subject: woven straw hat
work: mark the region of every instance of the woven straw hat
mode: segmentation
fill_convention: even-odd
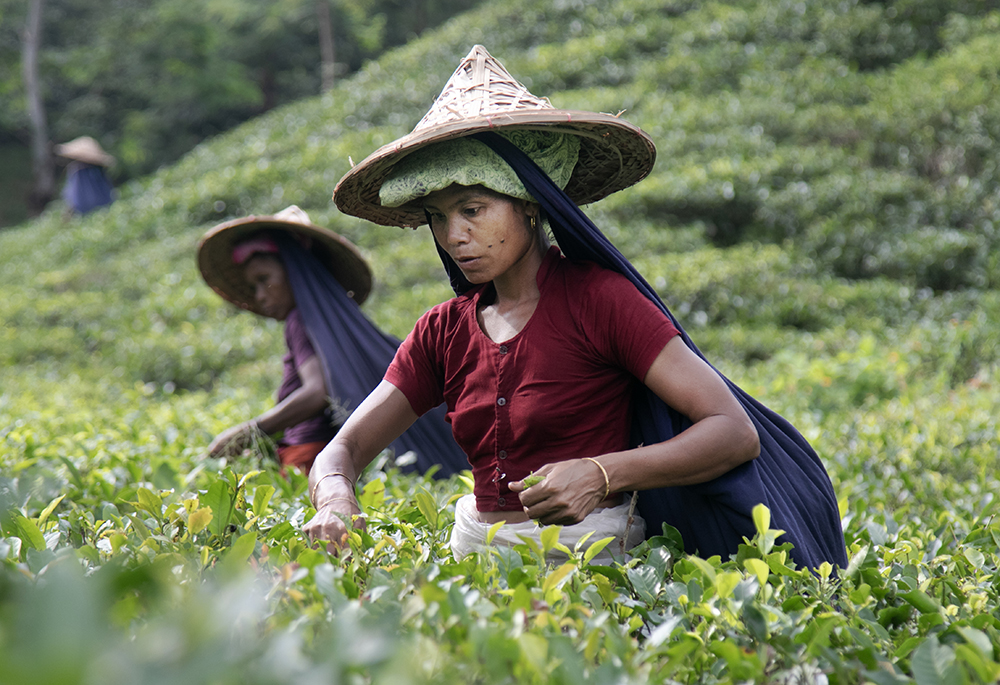
[[[98,142],[90,136],[82,136],[63,144],[56,145],[54,150],[57,155],[68,159],[99,166],[108,167],[114,164],[116,160],[113,156],[105,152]]]
[[[655,147],[651,139],[636,126],[609,114],[555,109],[547,99],[534,96],[480,45],[476,45],[451,77],[429,111],[410,134],[380,148],[350,170],[335,187],[334,200],[341,211],[383,225],[418,226],[426,222],[420,203],[410,203],[397,208],[383,207],[379,199],[379,189],[390,171],[402,158],[427,145],[488,130],[535,129],[573,134],[580,138],[580,157],[564,191],[578,204],[588,204],[636,183],[649,173],[655,161]]]
[[[306,212],[293,205],[274,215],[245,217],[219,224],[206,232],[199,242],[197,258],[200,271],[207,284],[223,298],[244,309],[263,315],[255,300],[253,289],[244,278],[244,266],[233,262],[233,250],[236,245],[256,234],[269,231],[282,231],[290,233],[313,252],[327,269],[341,284],[352,299],[360,305],[365,301],[372,287],[372,278],[370,268],[354,245],[340,235],[311,223]]]

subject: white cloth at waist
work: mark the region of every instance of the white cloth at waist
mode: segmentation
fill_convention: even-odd
[[[578,542],[588,533],[593,533],[584,544],[583,550],[591,544],[607,537],[616,538],[591,560],[591,564],[608,565],[614,560],[624,562],[621,541],[627,530],[628,538],[623,546],[626,552],[643,541],[645,536],[645,520],[635,512],[632,525],[628,526],[629,503],[616,506],[596,509],[578,524],[563,526],[559,536],[559,542],[571,550],[575,549]],[[468,494],[461,497],[456,503],[455,523],[451,534],[450,543],[453,555],[457,560],[470,553],[485,550],[487,534],[492,525],[478,520],[474,494]],[[518,536],[533,538],[541,545],[540,534],[543,528],[535,520],[501,525],[491,543],[510,547],[524,543]],[[568,560],[565,553],[552,549],[546,560],[557,563]]]

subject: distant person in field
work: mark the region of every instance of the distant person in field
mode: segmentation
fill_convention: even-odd
[[[813,568],[826,561],[846,567],[846,553],[833,486],[816,454],[787,422],[746,395],[709,365],[647,283],[577,207],[632,185],[650,173],[656,155],[652,141],[640,129],[612,115],[558,109],[527,91],[481,46],[473,48],[414,131],[372,153],[340,180],[333,196],[340,210],[381,225],[428,226],[457,296],[421,316],[380,383],[317,458],[309,480],[316,513],[304,528],[313,541],[341,542],[346,531],[343,517],[360,514],[355,494],[356,478],[385,445],[428,409],[444,401],[455,437],[471,463],[475,493],[458,499],[450,546],[456,558],[484,547],[492,525],[504,521],[492,544],[517,544],[521,535],[539,536],[537,524],[564,526],[560,539],[570,549],[584,536],[616,538],[595,560],[623,552],[668,524],[681,532],[687,552],[727,557],[755,533],[751,510],[761,502],[771,509],[772,527],[783,529],[797,563]],[[560,246],[550,245],[549,230]]]
[[[115,163],[115,158],[106,152],[94,138],[87,136],[81,136],[67,143],[54,146],[56,155],[68,161],[67,170],[67,178],[61,195],[72,213],[83,215],[101,207],[111,205],[114,199],[113,187],[107,175],[107,168]]]
[[[359,310],[373,286],[369,267],[355,246],[342,236],[312,223],[304,211],[293,205],[272,216],[252,216],[219,224],[203,235],[198,252],[199,268],[206,282],[222,297],[244,309],[283,322],[286,351],[276,405],[255,417],[225,430],[212,441],[207,450],[210,456],[236,455],[264,436],[280,435],[276,450],[282,470],[293,466],[308,474],[317,453],[331,440],[348,414],[377,384],[400,342],[377,329]],[[434,465],[439,475],[449,475],[464,467],[464,459],[441,416],[429,418],[394,444],[400,466],[426,472]]]

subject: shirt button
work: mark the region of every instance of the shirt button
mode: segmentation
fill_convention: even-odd
[[[505,506],[506,502],[505,498],[503,497],[499,497],[497,501],[499,506]]]
[[[508,347],[505,345],[501,345],[499,348],[499,353],[502,354],[507,354],[508,352]]]
[[[507,402],[508,401],[504,398],[502,397],[497,400],[497,404],[500,406],[505,406]]]
[[[506,459],[507,457],[507,452],[504,450],[500,450],[497,456],[501,459]]]

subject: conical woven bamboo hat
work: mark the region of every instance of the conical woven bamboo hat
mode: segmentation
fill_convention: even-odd
[[[354,244],[338,234],[312,223],[306,212],[293,205],[273,215],[244,217],[219,224],[207,231],[199,242],[197,257],[199,269],[206,283],[220,296],[239,307],[263,316],[266,315],[256,302],[253,288],[245,279],[244,266],[233,263],[233,250],[236,245],[261,232],[280,231],[289,233],[315,254],[323,265],[344,287],[348,295],[360,305],[365,301],[372,287],[372,276],[369,266]]]
[[[56,154],[67,159],[75,160],[89,164],[106,167],[112,166],[116,161],[114,157],[106,152],[95,139],[89,136],[81,136],[66,143],[55,146],[54,150]]]
[[[547,99],[534,96],[480,45],[476,45],[454,73],[428,112],[410,134],[380,148],[348,172],[335,187],[334,200],[341,211],[383,225],[418,226],[426,222],[419,201],[396,208],[384,207],[379,200],[379,191],[390,170],[404,157],[427,145],[488,130],[530,129],[568,133],[580,137],[580,156],[565,191],[578,204],[587,204],[632,185],[647,175],[655,162],[655,146],[649,137],[637,127],[615,116],[592,112],[555,109]]]

